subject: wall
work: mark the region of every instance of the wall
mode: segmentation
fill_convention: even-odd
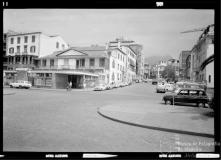
[[[56,88],[59,89],[65,89],[67,87],[68,77],[67,75],[63,74],[55,74],[55,80]]]
[[[20,53],[24,52],[24,45],[27,45],[27,51],[26,55],[33,55],[38,56],[39,51],[39,47],[40,33],[36,34],[37,33],[33,34],[29,34],[13,36],[9,36],[7,39],[7,48],[6,55],[9,56],[7,55],[15,56],[15,54],[17,51],[17,46],[20,46]],[[30,53],[30,47],[32,46],[36,46],[36,52],[34,53]],[[10,48],[12,47],[14,48],[14,52],[13,54],[9,54],[9,48]],[[28,42],[26,43],[24,43],[25,36],[29,37],[28,38]],[[35,42],[32,42],[32,36],[35,36]],[[20,41],[19,45],[17,42],[17,38],[20,37]],[[11,38],[14,38],[14,40],[13,44],[11,44]]]
[[[206,66],[206,73],[207,87],[210,88],[214,88],[214,61],[210,63]],[[209,84],[209,75],[211,75],[211,81]]]
[[[64,44],[65,45],[65,49],[69,48],[68,47],[68,44],[67,46],[66,42],[63,41],[62,38],[58,37],[50,37],[43,34],[41,34],[40,37],[40,48],[39,57],[41,57],[51,54],[56,51],[60,51],[63,50],[62,45],[60,44]],[[56,48],[56,42],[59,42],[59,48]]]

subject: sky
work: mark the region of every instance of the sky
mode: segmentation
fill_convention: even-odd
[[[166,54],[178,59],[179,55],[182,50],[191,50],[202,32],[194,32],[182,34],[179,32],[205,27],[211,24],[214,24],[214,10],[174,9],[5,9],[3,12],[3,29],[4,33],[10,30],[17,32],[42,32],[48,35],[60,35],[66,42],[72,46],[91,46],[92,44],[105,45],[107,42],[112,41],[119,37],[123,37],[128,40],[132,40],[144,46],[142,52],[146,58],[155,55],[161,56]]]

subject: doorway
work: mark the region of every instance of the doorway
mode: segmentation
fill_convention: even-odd
[[[75,75],[68,75],[68,80],[69,84],[71,80],[72,84],[72,88],[77,88],[78,87],[77,82],[77,77],[79,76]]]

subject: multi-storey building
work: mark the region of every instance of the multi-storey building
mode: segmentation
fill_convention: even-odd
[[[191,51],[182,51],[179,56],[179,73],[180,71],[179,76],[180,80],[181,80],[185,79],[185,75],[186,63],[186,59],[191,53]]]
[[[135,66],[136,70],[135,69],[136,74],[135,79],[142,79],[144,76],[144,57],[141,51],[142,51],[142,45],[138,44],[133,41],[127,40],[122,39],[124,38],[119,38],[114,41],[111,41],[107,44],[109,48],[114,48],[118,47],[120,49],[124,46],[130,48],[130,49],[136,56],[136,64],[135,62],[136,68]]]
[[[175,59],[171,58],[173,59],[170,59],[167,61],[167,65],[173,66],[171,67],[174,69],[175,75],[177,78],[179,75],[179,60]]]
[[[98,84],[102,84],[119,83],[125,81],[126,67],[125,63],[127,59],[126,53],[122,52],[119,48],[114,48],[108,49],[104,46],[92,46],[90,47],[72,47],[68,49],[63,51],[55,52],[53,54],[39,58],[38,61],[38,67],[32,72],[32,76],[34,79],[34,85],[42,87],[65,88],[68,82],[72,82],[74,88],[89,88],[93,87]]]
[[[63,50],[68,48],[68,46],[66,42],[59,36],[48,36],[44,34],[41,32],[33,32],[31,33],[12,33],[7,36],[7,45],[6,49],[7,63],[5,72],[6,74],[12,72],[17,73],[15,72],[20,72],[13,78],[18,79],[23,79],[27,80],[27,70],[34,69],[36,62],[36,58],[40,57],[45,56],[54,52],[54,51],[58,51]],[[19,71],[25,71],[25,73],[20,74],[21,72]]]
[[[207,88],[214,88],[214,25],[209,25],[201,35],[198,40],[196,46],[195,44],[191,51],[191,62],[190,73],[191,71],[190,79],[197,82],[203,82],[207,84]]]

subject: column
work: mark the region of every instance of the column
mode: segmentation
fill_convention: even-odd
[[[28,62],[27,64],[29,65],[30,63],[30,56],[27,56]]]
[[[13,64],[17,63],[16,62],[16,58],[17,57],[13,56]]]

